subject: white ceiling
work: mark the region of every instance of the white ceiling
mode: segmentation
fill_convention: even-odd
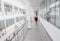
[[[36,8],[41,9],[42,9],[48,6],[57,1],[59,0],[30,0],[30,7],[31,5],[33,9],[36,10],[38,9]]]
[[[30,5],[34,10],[38,10],[36,9],[39,8],[41,3],[43,0],[30,0]]]
[[[55,3],[53,2],[57,0],[20,0],[22,3],[27,4],[33,8],[34,10],[41,9],[45,8],[46,7],[46,3],[48,7],[51,3]]]
[[[23,5],[27,5],[31,7],[35,10],[40,7],[40,5],[43,0],[19,0],[21,4],[22,2]]]

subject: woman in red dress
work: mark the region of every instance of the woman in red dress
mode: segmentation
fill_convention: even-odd
[[[37,15],[35,18],[35,22],[37,23],[38,19]]]
[[[34,19],[37,24],[38,20],[38,11],[35,11],[36,15],[34,18]]]

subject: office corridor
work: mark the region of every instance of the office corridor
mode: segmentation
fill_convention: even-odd
[[[24,41],[52,41],[50,37],[48,35],[46,31],[40,22],[40,20],[37,25],[33,22],[31,24],[32,27],[31,28],[27,33],[24,38]]]
[[[0,0],[0,41],[60,41],[60,0]],[[35,22],[36,20],[37,24]]]

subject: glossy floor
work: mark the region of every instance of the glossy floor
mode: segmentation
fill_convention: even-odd
[[[45,29],[39,21],[37,24],[37,26],[33,21],[31,25],[32,28],[29,30],[24,38],[24,41],[52,41],[52,40],[47,33]]]

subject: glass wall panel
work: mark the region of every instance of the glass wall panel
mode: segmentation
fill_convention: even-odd
[[[1,10],[1,2],[0,4],[0,12]]]
[[[41,11],[43,12],[40,12],[40,16],[45,19],[45,20],[58,27],[59,29],[60,27],[60,1],[58,0],[50,0],[50,2],[48,3],[46,3],[48,1],[44,0],[47,1],[45,3],[46,8]],[[47,4],[50,4],[48,7]]]
[[[11,15],[12,11],[12,6],[5,4],[4,3],[5,13],[7,15]]]
[[[24,8],[23,10],[23,14],[26,14],[26,10]]]
[[[18,12],[18,8],[16,7],[14,7],[14,14],[17,14]]]
[[[50,18],[50,22],[55,25],[56,15],[56,11],[54,6],[52,9],[51,7]]]
[[[5,28],[4,21],[5,20],[0,20],[0,31]]]
[[[21,14],[21,7],[19,10],[19,14]]]
[[[60,4],[56,6],[56,26],[59,27],[60,27]]]
[[[14,23],[14,19],[13,18],[11,19],[7,19],[6,21],[6,25],[7,27],[13,25]]]
[[[16,22],[19,22],[19,17],[16,17]]]

